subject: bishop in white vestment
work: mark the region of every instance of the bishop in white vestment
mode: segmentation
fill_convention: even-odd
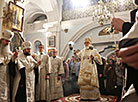
[[[5,30],[0,36],[0,102],[10,102],[11,97],[10,99],[10,97],[12,88],[10,85],[10,81],[11,77],[9,76],[12,70],[13,71],[14,69],[9,68],[12,67],[8,64],[11,62],[12,56],[12,52],[10,51],[9,44],[14,34],[12,34],[14,33],[8,30]]]
[[[97,50],[92,47],[92,46],[90,47],[91,42],[92,44],[91,38],[87,37],[84,42],[85,48],[82,49],[78,54],[78,55],[81,59],[80,71],[79,76],[78,82],[80,89],[80,94],[81,100],[95,100],[99,99],[100,95],[99,88],[98,76],[96,64],[95,62],[99,62],[97,63],[102,64],[102,61],[100,56]]]
[[[30,52],[31,50],[31,42],[23,42],[22,47],[23,45],[23,50],[19,55],[17,59],[17,63],[18,67],[16,73],[16,77],[15,77],[13,90],[15,90],[15,93],[14,91],[12,98],[13,96],[13,100],[11,101],[16,102],[33,102],[36,100],[34,99],[35,93],[34,95],[35,85],[34,87],[35,83],[35,79],[34,68],[40,64],[36,62],[32,57]]]

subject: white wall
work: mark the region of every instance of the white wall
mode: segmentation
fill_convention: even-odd
[[[121,38],[121,34],[119,34],[115,35],[115,38],[113,38],[109,35],[102,36],[98,36],[98,33],[105,27],[110,24],[110,21],[105,24],[104,26],[100,26],[98,22],[99,21],[92,21],[91,17],[87,18],[85,18],[74,20],[66,21],[62,21],[61,23],[61,27],[57,25],[56,27],[58,28],[59,32],[56,34],[58,34],[56,42],[56,47],[57,47],[59,51],[59,55],[64,57],[71,56],[71,52],[69,52],[68,46],[68,42],[71,41],[75,42],[74,49],[82,49],[83,47],[83,41],[86,36],[92,36],[92,40],[94,45],[96,46],[94,47],[100,51],[112,43],[113,43],[114,39],[117,41]],[[46,46],[47,43],[45,37],[46,39],[46,32],[44,32],[38,33],[34,28],[31,30],[27,33],[26,32],[24,36],[28,42],[28,40],[31,41],[33,43],[37,40],[39,39]],[[115,16],[121,18],[126,21],[129,21],[129,13],[128,11],[126,12],[122,12],[115,14]],[[68,32],[66,33],[65,34],[64,29],[68,29]],[[54,29],[55,31],[58,29]],[[111,42],[109,43],[107,44],[107,42]],[[106,44],[104,44],[105,42]]]
[[[34,44],[36,40],[38,40],[43,44],[44,44],[45,49],[47,46],[46,47],[47,43],[47,39],[46,36],[44,32],[35,32],[37,33],[25,34],[25,36],[24,36],[26,41],[30,41],[31,42],[33,46],[32,50],[34,53],[35,49],[35,45]]]
[[[94,28],[89,31],[85,33],[78,39],[76,41],[74,45],[74,49],[80,49],[80,51],[83,47],[84,49],[84,38],[90,36],[92,39],[92,43],[94,46],[98,51],[102,51],[104,48],[110,46],[108,45],[113,45],[114,43],[114,39],[115,41],[119,41],[119,40],[122,36],[121,32],[120,34],[115,34],[114,37],[110,35],[99,36],[98,33],[107,26],[110,26],[108,25],[104,25],[106,26],[101,26]],[[72,52],[70,50],[67,56],[67,57],[71,57],[72,56]]]
[[[71,51],[69,51],[68,44],[69,41],[71,41],[75,42],[74,49],[79,49],[77,48],[82,49],[83,47],[83,41],[86,36],[92,36],[92,40],[94,44],[96,44],[101,43],[102,45],[102,46],[94,46],[99,50],[101,50],[108,46],[107,45],[103,46],[103,45],[103,43],[108,42],[113,42],[114,40],[114,39],[118,42],[121,37],[121,33],[114,36],[114,38],[110,36],[111,35],[102,36],[98,36],[98,33],[106,26],[110,24],[110,21],[105,24],[104,26],[100,26],[98,23],[98,21],[94,21],[94,22],[90,19],[92,18],[82,18],[84,19],[79,19],[75,20],[62,22],[61,27],[62,28],[60,36],[60,55],[64,57],[71,56]],[[115,18],[116,17],[120,18],[126,21],[129,21],[129,13],[127,10],[126,12],[122,12],[115,14]],[[68,28],[69,31],[66,34],[63,30],[66,28]]]
[[[24,37],[26,41],[31,41],[33,45],[33,51],[35,51],[35,50],[34,46],[35,48],[34,42],[37,40],[41,41],[44,45],[47,53],[49,48],[50,49],[52,49],[48,47],[48,42],[47,44],[48,40],[47,42],[49,36],[54,35],[56,36],[56,48],[60,49],[59,48],[58,45],[59,47],[59,39],[57,39],[59,35],[59,33],[55,31],[58,29],[59,29],[58,22],[56,23],[52,22],[48,22],[48,23],[45,21],[41,21],[36,23],[30,24],[26,24],[24,32]],[[52,26],[50,27],[47,28],[49,29],[45,29],[43,26],[43,24],[52,24]]]

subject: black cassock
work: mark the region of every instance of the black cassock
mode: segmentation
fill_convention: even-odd
[[[19,70],[21,77],[18,87],[17,92],[15,98],[15,102],[27,102],[26,89],[26,78],[25,69],[27,68],[23,67],[25,68],[22,68]],[[10,96],[11,102],[12,102],[12,96],[13,82],[16,72],[15,70],[17,68],[17,65],[14,66],[12,63],[12,67],[14,67],[11,69],[15,69],[11,71],[10,70],[11,75],[10,73],[11,77],[10,78],[11,80],[10,81],[11,85],[10,83],[10,88],[11,90],[10,91],[11,95]],[[34,68],[35,76],[35,87],[38,81],[38,68]]]
[[[25,68],[26,67],[22,68],[19,70],[21,77],[18,88],[15,98],[15,102],[27,102],[26,98],[27,100],[26,93],[26,79]]]
[[[17,66],[14,61],[13,63],[12,60],[8,63],[9,75],[9,82],[10,96],[10,102],[12,102],[12,95],[13,85],[14,79],[16,75],[16,70]]]
[[[136,70],[133,68],[126,65],[125,67],[127,67],[127,77],[126,88],[124,89],[128,90],[131,84],[134,84],[134,87],[136,91],[136,92],[138,96],[138,70]],[[136,13],[138,10],[138,9],[134,9],[136,10],[131,11],[130,15],[131,17],[131,22],[126,22],[124,23],[122,28],[123,36],[126,35],[131,28],[135,22]],[[128,47],[129,46],[133,45],[138,42],[138,41],[136,38],[134,42],[134,40],[130,40],[126,42],[123,44],[122,43],[121,41],[120,43],[120,48]]]

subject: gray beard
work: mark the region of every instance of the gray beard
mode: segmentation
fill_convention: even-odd
[[[10,51],[9,45],[3,45],[0,41],[0,56],[5,56],[9,55]]]

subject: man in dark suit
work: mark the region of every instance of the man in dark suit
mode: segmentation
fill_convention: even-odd
[[[104,73],[103,75],[105,65],[106,63],[104,58],[102,56],[102,60],[103,64],[101,65],[97,63],[96,62],[98,73],[99,85],[100,87],[99,88],[100,92],[102,95],[105,94],[105,90],[104,81]]]

